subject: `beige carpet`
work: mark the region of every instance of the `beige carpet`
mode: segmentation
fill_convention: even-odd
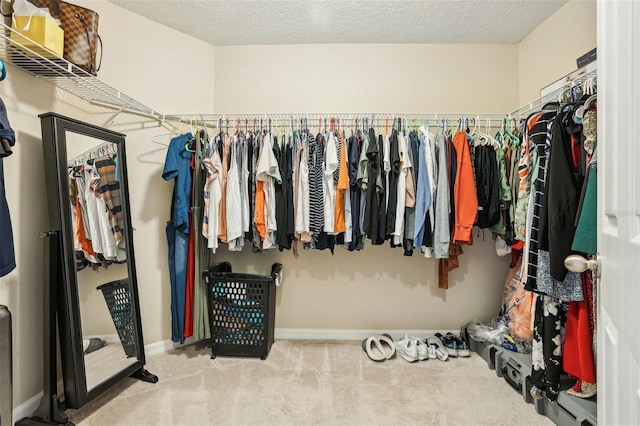
[[[359,342],[293,341],[279,340],[274,344],[267,360],[251,358],[217,358],[211,361],[209,348],[197,345],[151,357],[147,361],[147,370],[159,376],[158,384],[149,384],[128,378],[111,390],[79,410],[67,410],[70,420],[81,426],[105,425],[375,425],[553,425],[551,421],[535,412],[533,405],[527,403],[477,355],[464,359],[455,359],[445,362],[430,360],[417,363],[408,363],[399,357],[379,364],[369,360],[362,350]]]

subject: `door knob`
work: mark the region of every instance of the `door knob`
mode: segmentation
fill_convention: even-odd
[[[575,273],[579,273],[583,272],[587,270],[591,270],[594,274],[596,278],[600,278],[600,271],[601,259],[598,254],[594,255],[592,259],[587,259],[580,255],[575,254],[566,257],[564,261],[565,267],[570,271]]]

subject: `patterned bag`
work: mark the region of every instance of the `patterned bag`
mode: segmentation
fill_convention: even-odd
[[[98,34],[98,28],[99,16],[95,11],[60,0],[28,0],[39,8],[49,8],[51,15],[61,21],[61,26],[64,31],[64,45],[63,58],[89,73],[95,75],[100,68],[102,57],[102,41]],[[101,53],[99,63],[96,62],[98,43],[100,46]]]

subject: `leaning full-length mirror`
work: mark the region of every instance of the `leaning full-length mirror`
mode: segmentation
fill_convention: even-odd
[[[50,113],[42,115],[43,144],[51,226],[61,234],[60,255],[62,270],[57,285],[62,296],[58,306],[62,362],[67,407],[78,408],[123,377],[134,375],[153,382],[154,377],[142,368],[145,362],[139,311],[137,284],[127,181],[125,135]]]

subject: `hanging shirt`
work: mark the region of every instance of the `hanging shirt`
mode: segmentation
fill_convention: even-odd
[[[295,231],[299,236],[300,241],[307,242],[311,242],[310,225],[310,199],[309,186],[310,182],[309,169],[309,150],[308,133],[304,132],[300,141],[297,151],[297,181],[298,187],[297,194]]]
[[[426,220],[431,203],[431,189],[428,174],[426,156],[425,152],[429,144],[427,138],[423,136],[420,142],[418,154],[417,158],[418,162],[417,190],[416,197],[415,211],[414,234],[413,239],[415,248],[420,248],[424,237]]]
[[[281,184],[282,180],[278,168],[278,164],[273,152],[273,136],[269,132],[264,139],[257,167],[257,172],[256,179],[262,183],[262,188],[264,195],[264,211],[266,234],[263,243],[263,249],[273,248],[275,243],[275,234],[277,227],[275,204],[275,185],[274,180]]]
[[[219,212],[219,225],[218,236],[223,243],[228,243],[227,234],[227,218],[226,214],[227,208],[227,189],[229,165],[230,147],[230,143],[228,135],[222,135],[222,170],[220,183],[221,187],[221,198]]]
[[[240,190],[240,172],[238,164],[238,150],[239,144],[237,135],[232,135],[230,139],[230,166],[227,177],[226,198],[226,209],[227,239],[230,251],[237,251],[237,249],[241,249],[242,245],[238,239],[243,238],[242,219],[242,198]]]
[[[102,238],[102,234],[100,230],[99,215],[97,200],[91,188],[91,172],[93,167],[86,163],[83,168],[85,188],[84,194],[90,232],[93,249],[97,253],[104,254]]]
[[[469,145],[466,133],[461,131],[454,136],[453,144],[456,152],[457,164],[456,176],[454,190],[455,214],[455,225],[453,239],[454,242],[465,244],[472,244],[472,228],[477,216],[478,208],[478,201],[474,181],[474,174],[471,161]]]
[[[175,180],[171,211],[171,219],[174,223],[174,228],[186,234],[189,232],[189,217],[188,213],[190,204],[191,182],[192,181],[189,164],[190,160],[190,153],[185,150],[185,146],[193,137],[191,133],[187,133],[171,139],[168,149],[162,176],[166,180]]]
[[[346,193],[349,187],[349,182],[347,164],[347,153],[345,141],[343,136],[341,136],[339,144],[340,148],[340,156],[339,177],[337,186],[335,212],[335,216],[334,231],[337,233],[341,233],[346,232],[346,209],[345,207]]]
[[[388,195],[386,226],[386,238],[390,237],[394,233],[396,221],[397,200],[398,196],[398,184],[400,169],[400,162],[398,138],[398,134],[396,130],[393,130],[390,140],[390,167],[388,185],[387,189]]]
[[[411,165],[408,149],[407,142],[403,133],[401,131],[398,135],[398,143],[400,163],[400,167],[397,186],[397,198],[394,230],[393,235],[393,241],[394,245],[402,245],[404,234],[404,217],[406,202],[406,184],[407,180],[406,177]]]
[[[8,204],[6,197],[3,164],[3,158],[9,156],[12,152],[11,148],[15,143],[15,132],[10,126],[4,101],[0,97],[0,198],[0,277],[5,276],[16,268],[13,233]]]
[[[251,224],[251,216],[249,196],[249,180],[250,176],[248,166],[249,161],[248,148],[248,140],[244,137],[240,139],[241,149],[240,185],[241,195],[242,226],[242,232],[247,234],[250,230]]]
[[[124,233],[124,220],[122,206],[120,186],[120,182],[115,180],[115,164],[110,157],[103,157],[94,160],[94,171],[99,175],[99,179],[95,181],[94,194],[99,198],[103,199],[107,208],[107,216],[118,250],[117,260],[122,260],[126,259],[126,255]]]
[[[220,179],[222,172],[222,166],[220,156],[217,148],[214,143],[202,162],[207,171],[204,187],[204,213],[202,231],[204,237],[208,239],[207,246],[215,254],[218,247],[218,232],[219,206],[221,199],[221,192]]]
[[[324,225],[324,211],[323,202],[324,198],[323,189],[323,170],[322,163],[324,144],[324,137],[319,133],[316,139],[311,133],[308,133],[309,147],[309,157],[308,161],[309,175],[309,215],[310,231],[312,235],[312,240],[316,241],[317,237],[323,229]]]
[[[325,159],[323,171],[323,186],[324,226],[323,230],[329,234],[334,234],[336,190],[336,184],[334,181],[334,174],[338,169],[339,166],[337,152],[337,140],[332,132],[330,132],[326,141],[325,154]]]
[[[382,244],[384,240],[384,236],[380,237],[378,234],[379,228],[379,216],[380,212],[379,208],[380,202],[380,198],[383,194],[382,184],[379,167],[380,163],[379,158],[380,153],[377,139],[373,127],[369,131],[369,141],[366,156],[366,161],[368,185],[366,196],[366,202],[364,222],[364,232],[372,241],[374,245]]]
[[[447,143],[443,134],[441,132],[436,138],[436,147],[435,151],[437,159],[437,184],[436,197],[434,205],[435,214],[434,237],[434,250],[435,258],[440,259],[449,258],[450,234],[450,227],[449,223],[450,211],[449,174],[448,170]]]

